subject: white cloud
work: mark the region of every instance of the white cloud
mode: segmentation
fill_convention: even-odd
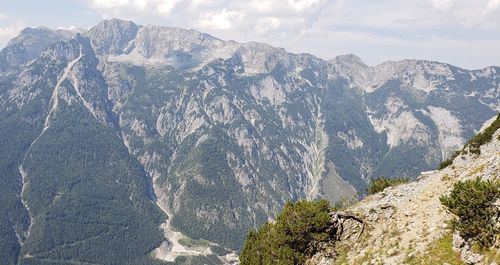
[[[131,3],[129,0],[92,0],[91,2],[95,7],[100,8],[105,8],[105,9],[121,7],[125,6]]]
[[[432,55],[447,61],[459,62],[463,66],[473,65],[474,56],[458,61],[458,54],[475,54],[484,61],[493,62],[493,58],[486,60],[483,52],[487,50],[494,59],[500,57],[500,50],[492,48],[491,41],[497,43],[500,39],[500,0],[407,0],[403,1],[385,0],[371,1],[359,0],[185,0],[78,0],[107,17],[132,18],[142,24],[155,24],[193,28],[226,39],[233,39],[239,41],[260,41],[287,48],[297,52],[304,51],[330,58],[343,52],[363,53],[370,63],[385,59],[394,59],[408,57],[424,57],[432,60]],[[438,56],[436,49],[449,57]],[[467,45],[472,42],[485,47]]]
[[[157,9],[159,14],[165,15],[169,15],[174,8],[180,1],[178,0],[169,0],[165,1],[159,1],[157,4]]]
[[[500,30],[500,0],[476,0],[472,1],[468,0],[431,0],[434,10],[428,15],[433,24],[440,26],[445,25],[452,28],[463,27],[471,28],[472,27],[477,27],[480,29]]]
[[[0,27],[0,48],[2,48],[13,38],[17,35],[18,35],[20,31],[24,28],[24,25],[18,24],[14,25],[9,25],[4,27]]]
[[[19,28],[13,27],[0,27],[0,38],[12,37],[16,35],[19,31]]]
[[[453,1],[454,0],[433,0],[432,2],[433,8],[437,10],[447,10],[451,5]]]
[[[232,10],[229,11],[223,8],[220,12],[216,13],[211,12],[204,15],[199,19],[199,25],[204,28],[212,29],[217,30],[226,30],[232,28],[233,22],[238,20],[242,18],[245,14],[241,12]]]
[[[487,12],[491,12],[498,9],[500,6],[500,0],[489,0],[486,8]]]
[[[255,25],[255,29],[258,33],[263,34],[272,31],[276,29],[282,24],[281,19],[274,17],[266,17],[258,20],[256,26]]]
[[[8,17],[5,13],[0,13],[0,20],[5,19],[9,18]]]
[[[302,9],[310,8],[316,5],[317,5],[322,1],[320,0],[287,0],[287,3],[295,9],[299,11],[304,10]]]
[[[119,9],[127,9],[131,11],[135,10],[139,12],[154,12],[158,14],[165,15],[170,15],[170,12],[183,0],[91,0],[90,5],[95,9],[107,12],[112,11],[117,14],[122,10]],[[198,0],[199,3],[203,0]]]
[[[268,0],[252,0],[254,1],[250,1],[250,5],[252,5],[254,9],[260,12],[268,12],[272,11],[274,6],[272,3],[276,1]]]

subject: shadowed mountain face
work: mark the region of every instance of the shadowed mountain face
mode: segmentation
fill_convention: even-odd
[[[367,182],[373,176],[416,176],[419,172],[433,168],[481,127],[483,123],[500,109],[500,67],[471,71],[436,62],[412,61],[389,62],[370,68],[354,55],[340,56],[328,61],[306,54],[293,54],[264,44],[224,41],[196,31],[165,27],[143,26],[120,20],[107,20],[81,34],[37,28],[25,30],[0,52],[0,255],[2,264],[68,264],[72,262],[85,262],[93,264],[155,264],[148,254],[166,240],[160,228],[177,230],[192,238],[203,238],[229,249],[240,249],[246,231],[270,219],[289,200],[324,197],[332,201],[363,193]]]

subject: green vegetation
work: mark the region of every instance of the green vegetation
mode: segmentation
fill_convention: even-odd
[[[498,247],[490,248],[489,249],[482,247],[478,244],[473,244],[472,247],[472,251],[481,255],[484,257],[484,261],[483,259],[484,264],[500,264],[500,251]]]
[[[339,201],[335,203],[332,209],[332,210],[337,211],[343,210],[355,204],[359,201],[359,199],[355,197],[350,197],[352,198],[343,198]]]
[[[18,169],[19,161],[22,160],[30,144],[43,127],[43,119],[38,117],[44,112],[43,107],[43,92],[41,95],[29,102],[21,109],[17,109],[15,102],[2,103],[0,107],[0,222],[0,264],[15,264],[17,263],[21,248],[17,236],[24,240],[30,221],[29,215],[26,209],[21,202],[20,196],[21,192],[21,176]],[[45,75],[46,71],[51,72],[51,63],[43,66],[33,62],[32,68],[38,68],[31,73],[38,75]],[[13,80],[9,77],[7,80],[3,79],[0,83],[0,99],[4,96],[5,88],[10,86]],[[37,83],[37,89],[47,89],[49,86],[41,81]]]
[[[409,178],[394,178],[381,177],[373,179],[372,180],[367,190],[369,195],[377,193],[382,191],[388,187],[395,186],[409,182]]]
[[[439,264],[462,265],[466,264],[461,261],[459,252],[453,250],[453,241],[452,232],[448,231],[444,236],[430,245],[424,254],[409,257],[405,262],[405,264],[416,265]]]
[[[223,264],[216,255],[206,255],[204,256],[181,256],[177,257],[173,263],[168,263],[171,265],[219,265]]]
[[[209,242],[205,240],[201,240],[189,238],[180,238],[178,242],[182,245],[186,246],[187,247],[208,247],[210,246]]]
[[[108,264],[152,264],[146,257],[148,253],[159,245],[164,238],[158,227],[165,217],[149,197],[147,176],[137,160],[130,156],[126,148],[110,126],[99,122],[84,108],[75,104],[67,105],[61,101],[57,118],[51,121],[51,125],[34,143],[27,153],[23,166],[29,183],[24,194],[30,208],[30,214],[34,221],[31,226],[29,235],[25,241],[21,254],[30,256],[23,259],[23,264],[66,264],[70,261],[77,263]]]
[[[447,167],[452,164],[453,160],[461,154],[464,154],[468,146],[470,152],[479,155],[480,153],[480,146],[491,141],[493,135],[500,127],[500,115],[499,113],[494,122],[483,131],[477,134],[465,145],[463,149],[455,152],[447,159],[441,162],[438,169],[443,169]],[[500,141],[500,134],[498,138]]]
[[[479,178],[455,183],[453,189],[450,194],[440,198],[441,203],[448,208],[448,210],[457,217],[452,222],[453,227],[458,230],[461,236],[466,240],[470,240],[476,243],[482,248],[488,248],[494,243],[500,232],[495,226],[496,221],[499,216],[500,212],[499,208],[493,204],[500,198],[500,180],[492,181],[488,180],[484,181]]]
[[[480,154],[480,146],[491,141],[493,135],[500,127],[500,114],[498,114],[498,115],[494,122],[482,132],[479,133],[474,136],[468,143],[469,149],[472,153],[479,154]]]
[[[231,249],[241,249],[246,231],[252,226],[251,219],[246,210],[247,206],[245,201],[241,194],[241,188],[233,174],[226,158],[226,154],[234,148],[228,138],[219,131],[213,131],[205,141],[196,146],[186,143],[187,150],[177,151],[184,160],[172,168],[169,183],[184,183],[185,190],[182,199],[179,203],[181,210],[172,218],[172,225],[192,238],[201,237]],[[192,176],[200,176],[196,179]]]
[[[277,217],[276,223],[266,223],[257,231],[253,230],[248,233],[240,259],[242,265],[279,264],[285,265],[294,264],[303,264],[308,257],[315,253],[315,249],[311,246],[317,243],[330,241],[334,231],[330,231],[330,207],[328,202],[324,200],[314,202],[306,201],[301,201],[294,203],[288,202],[281,213]]]
[[[216,245],[212,245],[211,247],[211,251],[216,254],[220,256],[224,256],[230,253],[230,252],[232,252],[227,249],[221,246]]]
[[[445,160],[440,163],[438,169],[440,170],[445,168],[452,164],[454,159],[457,157],[461,154],[461,151],[457,151],[453,153],[449,158]]]

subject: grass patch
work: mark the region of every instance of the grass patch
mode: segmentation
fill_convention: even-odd
[[[186,247],[208,247],[210,246],[209,242],[205,240],[201,240],[189,238],[185,237],[187,238],[182,238],[177,241],[182,245]]]
[[[345,265],[350,264],[347,253],[348,251],[348,246],[344,246],[340,247],[337,247],[336,251],[337,251],[338,256],[334,263],[334,265]]]
[[[452,178],[450,175],[446,174],[442,176],[441,180],[446,182],[453,179]]]
[[[367,191],[369,195],[378,193],[389,187],[394,186],[410,182],[408,178],[394,178],[380,177],[378,178],[372,179]]]
[[[232,252],[230,251],[225,248],[221,246],[215,245],[214,245],[212,246],[211,247],[212,252],[220,256],[224,256]]]
[[[485,168],[487,167],[485,166],[487,165],[483,164],[479,166],[474,169],[470,174],[471,175],[475,175],[479,173],[483,173]]]
[[[452,243],[453,239],[452,232],[448,231],[443,237],[436,241],[431,244],[425,253],[415,256],[408,258],[405,262],[405,264],[415,265],[434,264],[440,264],[447,263],[451,265],[465,265],[465,263],[461,261],[460,254],[452,249]]]
[[[492,264],[497,263],[495,264],[500,264],[500,249],[496,248],[491,248],[489,249],[483,248],[478,244],[474,244],[472,247],[472,251],[479,254],[483,256],[484,258],[483,262],[486,264]]]

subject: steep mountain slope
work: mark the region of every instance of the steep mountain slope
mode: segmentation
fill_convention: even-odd
[[[17,78],[12,81],[16,86],[15,98],[2,106],[2,156],[8,158],[2,161],[2,181],[6,181],[6,192],[1,191],[3,196],[9,196],[2,206],[3,216],[9,218],[2,223],[4,230],[9,223],[13,229],[5,231],[2,259],[9,264],[17,263],[18,257],[23,264],[65,264],[71,261],[106,264],[121,264],[139,261],[163,240],[157,228],[164,218],[153,202],[153,195],[148,189],[150,180],[138,162],[129,155],[119,136],[108,122],[112,122],[105,96],[104,80],[95,71],[97,60],[87,39],[78,36],[69,41],[56,43],[22,71]],[[15,217],[13,209],[22,214]]]
[[[442,170],[429,172],[421,175],[416,182],[387,188],[382,192],[368,197],[346,210],[364,219],[366,228],[363,236],[358,240],[350,239],[339,243],[338,248],[340,256],[335,259],[327,259],[324,253],[317,254],[310,262],[314,264],[440,264],[444,262],[451,264],[490,264],[485,258],[473,253],[468,245],[455,233],[452,238],[449,223],[452,218],[441,203],[439,198],[449,192],[456,182],[474,179],[478,177],[484,180],[500,180],[500,129],[493,134],[492,141],[481,146],[479,155],[465,152],[455,158],[451,165]],[[455,251],[454,255],[446,260],[440,260],[439,254],[444,251],[451,252]],[[497,260],[500,255],[497,245]]]
[[[500,108],[500,67],[469,71],[437,62],[417,61],[391,62],[373,67],[366,66],[356,56],[340,56],[328,62],[307,54],[293,54],[264,44],[224,41],[196,31],[168,27],[144,26],[116,19],[104,21],[82,34],[38,28],[25,30],[0,53],[0,178],[1,184],[0,254],[3,263],[54,264],[77,262],[112,264],[159,262],[146,257],[152,250],[156,257],[172,261],[176,255],[167,255],[178,250],[181,255],[200,254],[180,247],[178,239],[186,236],[211,240],[212,246],[238,250],[247,230],[268,220],[290,199],[325,197],[332,201],[362,193],[371,176],[417,176],[420,171],[432,168],[455,147],[460,146],[490,117]]]

